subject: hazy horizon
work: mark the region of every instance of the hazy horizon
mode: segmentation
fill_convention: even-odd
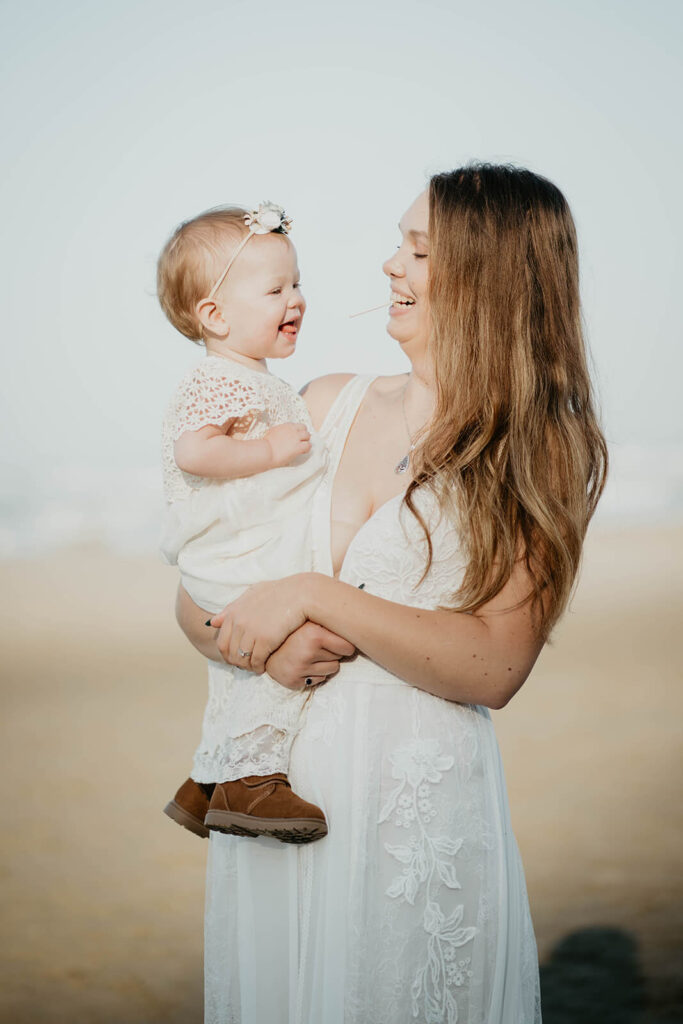
[[[348,314],[383,301],[388,291],[380,266],[398,240],[397,220],[431,173],[478,158],[529,166],[554,180],[569,198],[579,233],[585,318],[606,434],[615,452],[644,451],[643,464],[659,464],[675,506],[683,502],[683,421],[679,391],[683,368],[678,280],[681,275],[681,144],[676,98],[681,94],[681,4],[559,2],[545,0],[517,4],[381,1],[333,8],[307,1],[286,9],[273,2],[130,2],[90,6],[67,0],[56,5],[29,0],[20,6],[1,3],[4,172],[2,282],[8,339],[2,353],[3,402],[0,459],[18,516],[22,497],[49,489],[56,501],[74,494],[74,479],[134,478],[158,464],[159,423],[167,398],[183,369],[202,354],[165,323],[154,298],[154,268],[159,249],[177,222],[217,203],[275,200],[291,213],[309,310],[295,357],[270,369],[295,384],[331,371],[404,372],[407,363],[385,331],[382,312],[349,321]]]

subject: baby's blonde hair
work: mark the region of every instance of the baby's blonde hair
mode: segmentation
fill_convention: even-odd
[[[230,249],[238,244],[248,231],[245,221],[246,209],[235,206],[213,208],[181,224],[170,237],[160,254],[157,266],[157,294],[164,313],[172,325],[185,336],[196,343],[203,343],[202,326],[196,313],[196,307],[200,300],[207,297],[216,278],[225,264]]]

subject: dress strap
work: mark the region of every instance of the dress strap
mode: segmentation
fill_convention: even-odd
[[[332,460],[338,463],[349,431],[365,394],[370,384],[376,379],[376,375],[358,375],[351,378],[340,390],[332,404],[318,432],[327,445]]]

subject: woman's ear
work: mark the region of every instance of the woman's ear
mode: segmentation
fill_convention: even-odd
[[[223,310],[217,304],[214,299],[205,298],[199,301],[195,308],[196,315],[205,330],[218,337],[226,338],[230,331],[230,326],[226,318]]]

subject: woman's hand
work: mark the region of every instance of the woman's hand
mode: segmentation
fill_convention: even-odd
[[[321,683],[339,671],[340,658],[349,657],[355,653],[355,648],[352,644],[321,626],[309,621],[289,636],[282,646],[275,651],[266,662],[265,669],[272,678],[287,688],[295,690],[305,689],[307,679],[311,679],[313,684]]]
[[[210,620],[211,625],[218,628],[217,647],[224,660],[230,664],[260,674],[265,670],[265,664],[272,653],[282,646],[286,639],[308,620],[307,601],[307,583],[314,574],[302,573],[277,581],[257,584],[247,589],[239,598]]]

